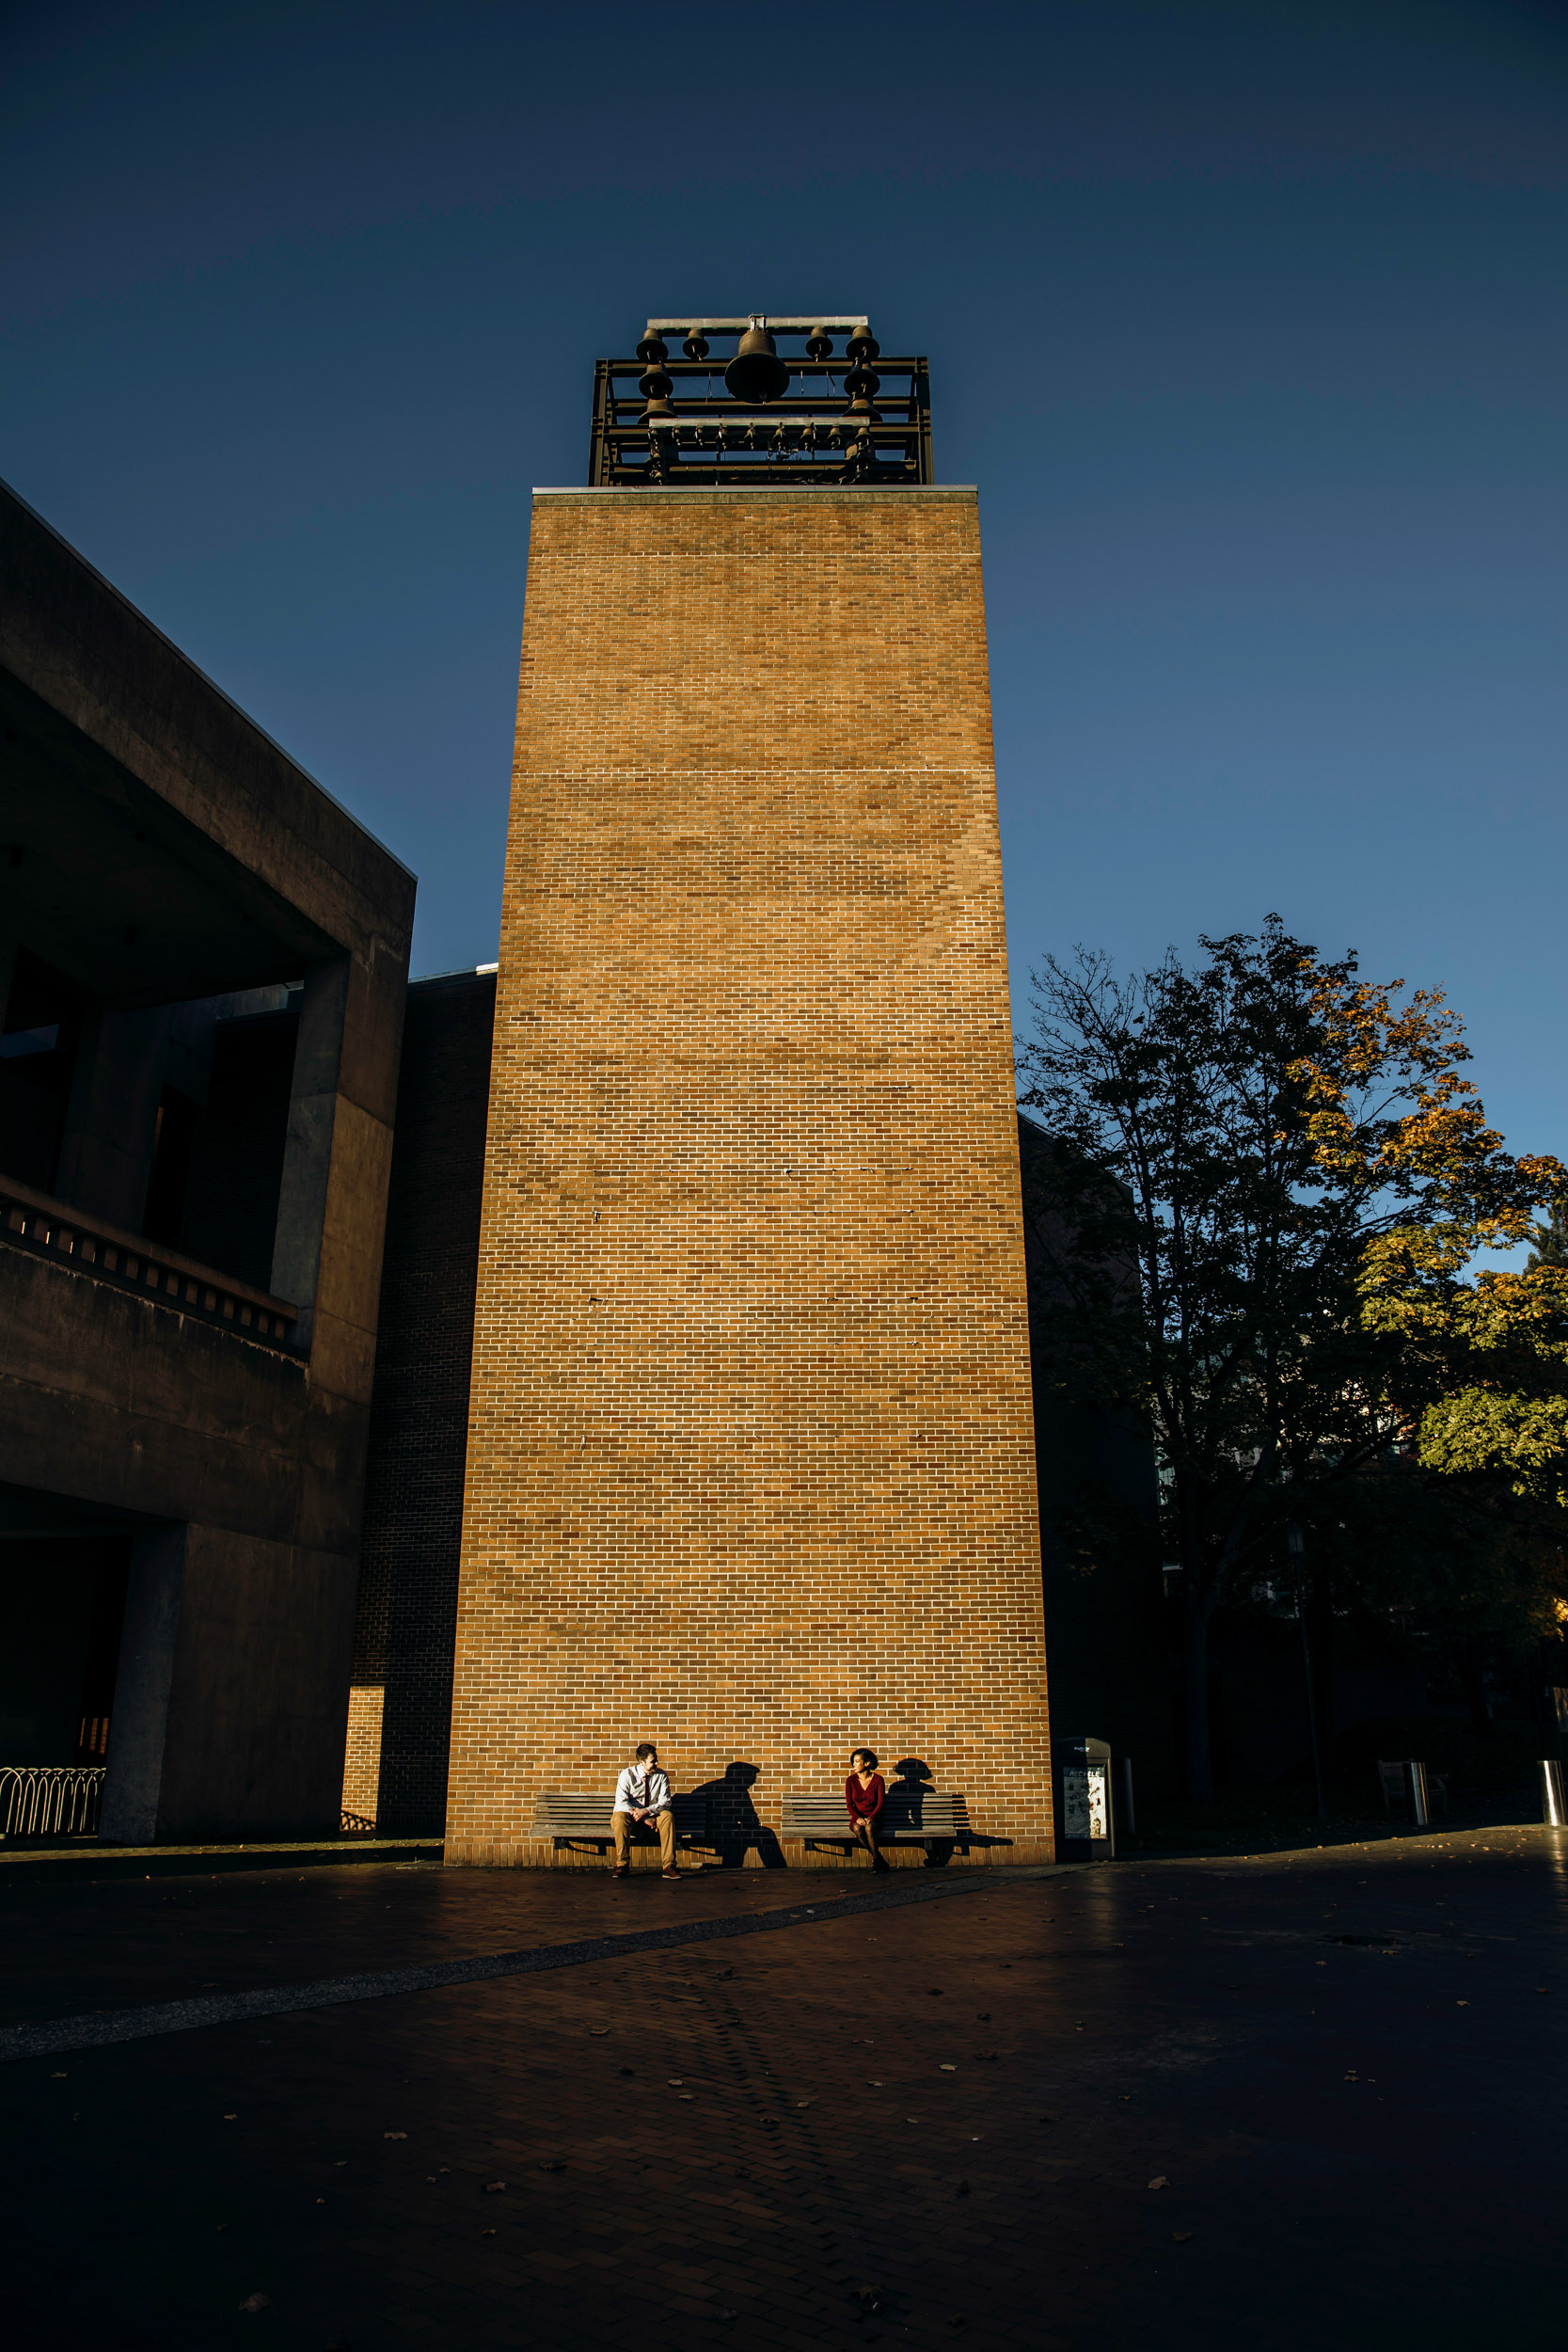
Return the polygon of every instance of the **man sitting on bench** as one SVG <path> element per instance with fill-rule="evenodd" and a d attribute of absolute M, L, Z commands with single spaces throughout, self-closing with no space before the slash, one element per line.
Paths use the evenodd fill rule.
<path fill-rule="evenodd" d="M 635 1764 L 623 1770 L 618 1780 L 611 1822 L 614 1850 L 613 1876 L 622 1877 L 629 1871 L 629 1844 L 633 1823 L 652 1823 L 657 1830 L 664 1880 L 676 1880 L 680 1877 L 675 1859 L 675 1826 L 668 1776 L 658 1766 L 656 1746 L 645 1741 L 637 1747 Z"/>

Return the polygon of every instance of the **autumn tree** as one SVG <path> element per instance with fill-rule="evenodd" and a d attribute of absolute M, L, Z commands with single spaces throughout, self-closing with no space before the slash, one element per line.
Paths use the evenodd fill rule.
<path fill-rule="evenodd" d="M 1282 1524 L 1420 1428 L 1423 1445 L 1442 1446 L 1441 1403 L 1462 1387 L 1487 1314 L 1464 1273 L 1473 1255 L 1527 1239 L 1532 1214 L 1565 1196 L 1568 1175 L 1555 1160 L 1509 1155 L 1461 1066 L 1469 1058 L 1459 1021 L 1437 992 L 1362 980 L 1354 955 L 1326 963 L 1271 915 L 1259 934 L 1201 940 L 1205 960 L 1191 971 L 1175 956 L 1126 978 L 1095 953 L 1036 974 L 1036 1030 L 1021 1053 L 1021 1098 L 1053 1136 L 1027 1200 L 1037 1327 L 1061 1392 L 1144 1417 L 1161 1462 L 1165 1551 L 1182 1569 L 1186 1770 L 1192 1796 L 1212 1795 L 1207 1706 L 1210 1625 L 1221 1601 L 1279 1545 Z M 1489 1367 L 1504 1386 L 1524 1359 L 1499 1338 Z M 1563 1312 L 1556 1272 L 1510 1279 L 1545 1283 Z M 1543 1441 L 1534 1424 L 1514 1434 L 1519 1448 Z"/>

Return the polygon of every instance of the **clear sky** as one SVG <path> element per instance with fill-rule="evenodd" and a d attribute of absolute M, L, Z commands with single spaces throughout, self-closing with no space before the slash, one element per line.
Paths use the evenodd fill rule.
<path fill-rule="evenodd" d="M 494 958 L 531 486 L 584 479 L 594 357 L 628 351 L 648 313 L 867 310 L 884 348 L 930 355 L 938 479 L 980 486 L 1016 1019 L 1025 1019 L 1029 965 L 1081 940 L 1137 962 L 1278 912 L 1325 952 L 1358 947 L 1368 974 L 1445 986 L 1468 1022 L 1487 1105 L 1515 1147 L 1568 1152 L 1564 1098 L 1564 550 L 1568 544 L 1568 13 L 1526 0 L 1190 1 L 902 0 L 895 9 L 600 9 L 451 0 L 211 0 L 103 6 L 10 0 L 0 15 L 0 472 L 420 875 L 417 971 Z"/>

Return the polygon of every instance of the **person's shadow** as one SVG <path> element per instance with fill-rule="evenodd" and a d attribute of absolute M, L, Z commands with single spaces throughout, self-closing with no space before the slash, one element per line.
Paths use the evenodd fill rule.
<path fill-rule="evenodd" d="M 760 1776 L 760 1768 L 737 1759 L 727 1766 L 721 1778 L 698 1785 L 690 1793 L 707 1800 L 709 1836 L 719 1852 L 721 1868 L 743 1868 L 748 1850 L 756 1848 L 764 1868 L 784 1869 L 786 1865 L 775 1833 L 760 1820 L 750 1792 Z"/>

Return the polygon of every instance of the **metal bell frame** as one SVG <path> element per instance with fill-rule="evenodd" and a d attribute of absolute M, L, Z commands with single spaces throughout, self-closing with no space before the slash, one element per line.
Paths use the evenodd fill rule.
<path fill-rule="evenodd" d="M 736 318 L 649 319 L 633 359 L 600 359 L 596 364 L 589 486 L 902 486 L 932 482 L 928 370 L 925 357 L 884 358 L 863 315 L 784 318 L 760 313 Z M 713 353 L 710 337 L 737 344 L 731 357 Z M 803 342 L 803 350 L 780 352 L 779 341 Z"/>

